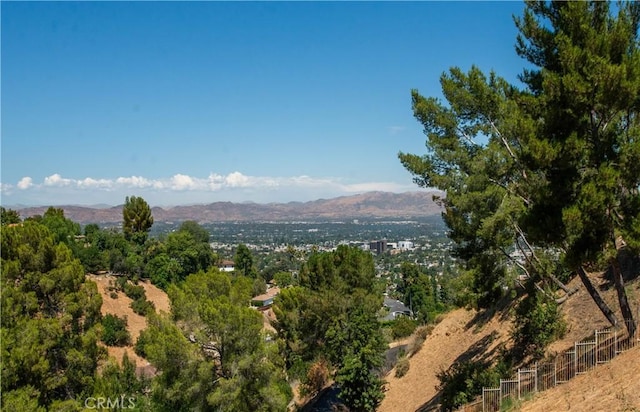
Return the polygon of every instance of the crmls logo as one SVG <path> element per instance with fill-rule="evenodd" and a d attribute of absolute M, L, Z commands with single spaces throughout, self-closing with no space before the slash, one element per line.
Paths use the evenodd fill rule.
<path fill-rule="evenodd" d="M 125 395 L 120 395 L 122 396 L 116 398 L 104 397 L 90 397 L 85 400 L 84 404 L 85 408 L 90 409 L 131 409 L 135 408 L 135 397 L 125 397 Z"/>

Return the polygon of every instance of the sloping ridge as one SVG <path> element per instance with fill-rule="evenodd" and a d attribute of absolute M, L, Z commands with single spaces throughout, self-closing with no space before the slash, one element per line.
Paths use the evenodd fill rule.
<path fill-rule="evenodd" d="M 329 220 L 337 219 L 370 217 L 379 218 L 402 218 L 431 216 L 439 214 L 443 209 L 432 199 L 434 195 L 444 196 L 442 192 L 432 191 L 416 191 L 404 193 L 371 192 L 355 195 L 306 202 L 272 203 L 267 204 L 249 203 L 216 202 L 207 204 L 169 207 L 171 208 L 151 207 L 155 222 L 195 220 L 200 223 L 240 221 L 275 221 L 324 219 Z M 76 206 L 57 206 L 63 209 L 66 217 L 78 223 L 117 223 L 122 221 L 122 205 L 109 208 L 96 208 Z M 23 218 L 44 214 L 48 207 L 28 207 L 17 210 Z"/>
<path fill-rule="evenodd" d="M 509 336 L 512 324 L 508 316 L 510 307 L 498 312 L 479 312 L 472 310 L 458 309 L 448 313 L 427 338 L 418 352 L 411 357 L 409 371 L 401 378 L 395 378 L 395 368 L 384 378 L 387 382 L 385 397 L 379 408 L 378 412 L 405 412 L 439 410 L 438 372 L 448 369 L 455 361 L 478 360 L 494 360 L 501 344 L 508 348 L 510 344 Z M 580 375 L 569 382 L 537 395 L 534 401 L 527 402 L 527 411 L 545 411 L 582 410 L 640 410 L 640 348 L 636 347 L 613 359 L 612 363 L 601 365 L 584 375 Z M 550 355 L 561 352 L 573 346 L 574 342 L 592 335 L 595 329 L 604 329 L 609 325 L 578 279 L 574 279 L 569 286 L 578 288 L 578 292 L 569 298 L 563 305 L 563 315 L 567 324 L 567 333 L 563 339 L 553 343 L 546 352 Z M 614 287 L 600 274 L 591 274 L 590 278 L 611 308 L 617 308 L 616 315 L 621 319 Z M 627 290 L 631 304 L 637 314 L 640 306 L 640 278 L 627 284 Z M 599 398 L 596 408 L 591 406 L 595 398 Z M 553 403 L 563 398 L 566 403 Z M 637 409 L 628 409 L 630 404 Z"/>

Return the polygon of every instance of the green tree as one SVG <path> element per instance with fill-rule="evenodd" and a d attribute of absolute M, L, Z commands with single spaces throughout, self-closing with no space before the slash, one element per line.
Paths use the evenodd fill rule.
<path fill-rule="evenodd" d="M 283 288 L 289 286 L 293 284 L 293 278 L 291 272 L 285 271 L 282 271 L 275 273 L 274 278 L 273 278 L 276 284 L 281 288 Z"/>
<path fill-rule="evenodd" d="M 169 285 L 168 291 L 172 304 L 172 316 L 179 328 L 172 322 L 152 315 L 149 329 L 142 332 L 137 347 L 163 374 L 154 381 L 154 399 L 160 410 L 177 410 L 272 411 L 285 410 L 291 396 L 291 390 L 284 378 L 284 362 L 275 343 L 266 343 L 262 334 L 262 315 L 248 306 L 252 281 L 245 277 L 232 278 L 213 267 L 208 273 L 200 272 L 188 276 L 182 283 Z"/>
<path fill-rule="evenodd" d="M 240 274 L 244 276 L 251 277 L 256 277 L 257 273 L 254 267 L 254 262 L 252 254 L 249 248 L 244 244 L 239 244 L 237 248 L 234 260 L 235 271 Z"/>
<path fill-rule="evenodd" d="M 107 314 L 102 320 L 103 329 L 102 340 L 106 345 L 113 346 L 124 346 L 131 343 L 131 337 L 127 329 L 127 322 L 126 318 L 120 318 L 111 314 Z"/>
<path fill-rule="evenodd" d="M 137 344 L 137 351 L 143 354 L 161 373 L 155 377 L 151 385 L 152 391 L 151 395 L 152 411 L 179 411 L 202 410 L 210 409 L 208 405 L 207 396 L 214 388 L 214 363 L 206 360 L 197 346 L 190 343 L 179 328 L 168 318 L 151 313 L 148 318 L 148 327 L 141 332 Z"/>
<path fill-rule="evenodd" d="M 164 241 L 153 241 L 145 246 L 147 263 L 144 269 L 145 275 L 150 278 L 154 284 L 163 289 L 167 288 L 170 283 L 181 281 L 189 275 L 201 271 L 206 271 L 212 266 L 216 259 L 215 254 L 206 240 L 201 235 L 198 241 L 194 236 L 191 230 L 181 230 L 168 234 Z"/>
<path fill-rule="evenodd" d="M 27 393 L 37 397 L 37 405 L 54 409 L 65 407 L 76 410 L 75 399 L 84 394 L 90 393 L 98 363 L 102 353 L 97 344 L 98 336 L 97 325 L 100 319 L 101 297 L 94 282 L 86 282 L 83 267 L 64 243 L 58 243 L 47 227 L 35 221 L 27 221 L 21 226 L 2 228 L 0 249 L 2 274 L 1 283 L 1 341 L 2 373 L 0 381 L 2 386 L 2 401 L 4 406 L 20 401 Z M 35 406 L 36 402 L 30 401 L 27 405 Z"/>
<path fill-rule="evenodd" d="M 145 411 L 152 410 L 145 392 L 149 383 L 147 379 L 136 376 L 136 365 L 135 361 L 130 361 L 126 351 L 123 357 L 121 366 L 112 358 L 102 367 L 102 371 L 96 379 L 93 391 L 93 397 L 96 398 L 100 397 L 105 398 L 117 396 L 122 400 L 127 410 L 138 411 Z"/>
<path fill-rule="evenodd" d="M 440 79 L 447 104 L 412 91 L 413 112 L 427 135 L 428 154 L 421 156 L 399 153 L 400 160 L 421 186 L 441 188 L 447 197 L 440 199 L 445 208 L 444 219 L 456 244 L 456 253 L 473 275 L 476 290 L 488 305 L 501 297 L 501 290 L 511 282 L 505 269 L 506 262 L 516 266 L 522 275 L 544 292 L 546 285 L 572 292 L 561 282 L 560 275 L 566 271 L 578 274 L 610 321 L 616 323 L 615 316 L 590 285 L 583 268 L 611 266 L 624 317 L 631 317 L 618 267 L 616 241 L 621 238 L 635 257 L 640 247 L 640 197 L 638 191 L 640 184 L 640 146 L 637 141 L 639 129 L 640 54 L 638 48 L 638 25 L 640 10 L 638 3 L 622 3 L 614 16 L 606 2 L 527 2 L 523 18 L 515 19 L 520 32 L 515 50 L 535 68 L 523 72 L 521 78 L 526 87 L 521 89 L 492 73 L 488 77 L 474 66 L 468 73 L 454 67 Z M 523 265 L 510 256 L 514 248 L 522 251 L 526 261 Z"/>
<path fill-rule="evenodd" d="M 336 381 L 340 388 L 339 396 L 352 411 L 375 411 L 384 396 L 382 389 L 383 382 L 378 375 L 377 370 L 382 364 L 385 347 L 381 332 L 380 323 L 375 316 L 375 312 L 371 312 L 367 304 L 356 304 L 350 310 L 346 318 L 338 320 L 327 332 L 327 345 L 330 350 L 329 355 L 334 354 L 334 362 L 339 368 L 336 375 Z"/>
<path fill-rule="evenodd" d="M 150 207 L 146 201 L 141 197 L 132 196 L 125 198 L 125 203 L 123 207 L 123 231 L 126 239 L 134 241 L 135 243 L 142 244 L 147 240 L 148 233 L 154 222 Z"/>
<path fill-rule="evenodd" d="M 41 223 L 47 227 L 48 227 L 54 236 L 57 242 L 62 242 L 74 249 L 75 247 L 75 236 L 81 234 L 80 225 L 64 217 L 64 210 L 60 208 L 49 207 L 42 217 Z"/>
<path fill-rule="evenodd" d="M 382 363 L 384 348 L 380 322 L 375 318 L 382 305 L 382 294 L 375 281 L 375 269 L 371 254 L 353 247 L 339 246 L 335 252 L 312 253 L 302 267 L 300 273 L 299 285 L 283 289 L 275 300 L 274 309 L 277 319 L 276 329 L 284 341 L 284 351 L 290 375 L 300 377 L 309 376 L 308 368 L 328 360 L 334 372 L 333 376 L 340 387 L 340 397 L 350 409 L 361 411 L 374 410 L 383 397 L 378 368 Z"/>
<path fill-rule="evenodd" d="M 196 242 L 209 244 L 210 234 L 207 230 L 194 221 L 189 220 L 182 223 L 179 228 L 179 231 L 184 231 L 190 233 Z"/>
<path fill-rule="evenodd" d="M 13 224 L 17 224 L 21 222 L 21 218 L 17 211 L 11 209 L 7 209 L 3 207 L 0 207 L 0 222 L 2 226 L 7 225 Z"/>

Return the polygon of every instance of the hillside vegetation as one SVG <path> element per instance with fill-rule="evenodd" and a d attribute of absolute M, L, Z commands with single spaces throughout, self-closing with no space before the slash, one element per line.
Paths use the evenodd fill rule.
<path fill-rule="evenodd" d="M 399 160 L 421 187 L 447 194 L 435 199 L 428 193 L 393 195 L 378 192 L 359 196 L 287 205 L 215 204 L 196 208 L 202 220 L 329 218 L 368 215 L 399 216 L 409 210 L 430 214 L 440 210 L 453 246 L 447 259 L 407 258 L 385 274 L 384 241 L 379 242 L 377 263 L 370 251 L 341 241 L 333 248 L 288 248 L 271 259 L 276 271 L 258 270 L 250 245 L 236 243 L 232 272 L 218 269 L 222 259 L 211 248 L 209 232 L 194 220 L 183 221 L 177 230 L 151 237 L 153 222 L 170 216 L 137 196 L 126 197 L 124 207 L 100 211 L 123 223 L 119 227 L 81 226 L 56 207 L 25 219 L 15 211 L 1 208 L 2 307 L 2 404 L 8 411 L 81 410 L 89 398 L 126 397 L 138 410 L 159 411 L 216 410 L 242 412 L 285 410 L 293 398 L 292 386 L 303 396 L 316 396 L 333 381 L 338 408 L 361 412 L 381 411 L 456 410 L 522 367 L 547 359 L 605 326 L 624 328 L 630 337 L 638 331 L 640 239 L 640 2 L 590 2 L 524 2 L 524 14 L 516 19 L 516 53 L 528 63 L 517 84 L 472 65 L 467 71 L 454 66 L 440 77 L 443 98 L 411 93 L 413 115 L 425 129 L 426 154 L 399 153 Z M 634 399 L 625 374 L 601 397 L 607 408 L 628 408 Z M 252 297 L 265 293 L 272 280 L 283 287 L 272 302 L 273 329 L 265 330 L 265 316 L 251 306 Z M 393 360 L 387 347 L 391 338 L 405 337 L 417 328 L 416 340 L 400 358 L 386 385 L 382 376 Z M 138 375 L 128 356 L 120 362 L 107 360 L 106 344 L 114 355 L 133 346 L 137 355 L 154 366 L 149 379 Z M 106 271 L 119 274 L 113 285 L 84 275 Z M 582 377 L 582 389 L 606 388 L 607 372 L 600 372 L 601 386 Z M 147 282 L 166 292 L 169 299 L 147 300 L 156 291 Z M 170 211 L 178 220 L 195 209 L 177 207 Z M 442 319 L 439 315 L 452 308 L 475 308 L 454 310 Z"/>
<path fill-rule="evenodd" d="M 410 366 L 406 375 L 398 379 L 393 369 L 386 377 L 386 395 L 377 411 L 385 412 L 426 410 L 440 410 L 439 372 L 450 368 L 454 363 L 471 360 L 496 361 L 501 350 L 510 349 L 513 343 L 510 336 L 514 326 L 509 312 L 513 307 L 507 307 L 500 311 L 457 309 L 444 315 L 417 352 L 410 359 Z M 521 403 L 525 411 L 605 410 L 610 407 L 614 410 L 635 410 L 627 408 L 640 405 L 637 401 L 640 390 L 640 380 L 631 377 L 637 376 L 640 345 L 609 364 L 599 366 L 594 370 L 567 383 L 536 396 L 534 400 Z M 574 343 L 592 335 L 594 330 L 607 328 L 608 322 L 582 286 L 578 278 L 568 285 L 579 289 L 562 306 L 562 314 L 567 326 L 567 332 L 563 338 L 552 343 L 546 350 L 545 357 L 552 357 L 561 352 L 572 348 Z M 612 304 L 616 299 L 616 293 L 602 274 L 593 274 L 589 277 L 602 292 L 604 300 Z M 628 284 L 629 297 L 636 311 L 640 311 L 640 278 Z M 590 401 L 602 409 L 588 407 Z M 512 375 L 503 375 L 502 379 L 509 379 Z"/>

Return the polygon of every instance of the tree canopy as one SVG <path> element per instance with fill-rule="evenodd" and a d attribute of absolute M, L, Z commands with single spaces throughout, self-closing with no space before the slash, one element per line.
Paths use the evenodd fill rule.
<path fill-rule="evenodd" d="M 133 240 L 138 243 L 142 244 L 146 240 L 148 233 L 154 222 L 150 207 L 146 201 L 141 197 L 132 196 L 125 198 L 125 203 L 123 207 L 123 231 L 127 240 Z"/>
<path fill-rule="evenodd" d="M 446 190 L 444 219 L 456 244 L 456 253 L 473 273 L 480 301 L 489 304 L 499 298 L 508 278 L 505 263 L 509 263 L 540 288 L 561 286 L 564 272 L 578 273 L 585 283 L 584 268 L 618 267 L 621 245 L 637 257 L 640 246 L 640 116 L 640 56 L 638 26 L 640 18 L 640 3 L 623 2 L 613 11 L 609 2 L 526 2 L 523 18 L 514 19 L 519 30 L 515 51 L 534 67 L 524 70 L 520 78 L 524 87 L 512 84 L 492 72 L 488 76 L 475 66 L 466 72 L 454 66 L 440 78 L 445 102 L 411 91 L 414 116 L 423 125 L 427 140 L 427 155 L 399 153 L 400 162 L 412 173 L 416 184 Z M 619 273 L 613 270 L 625 318 L 629 316 Z M 517 249 L 526 258 L 524 264 L 511 257 Z"/>
<path fill-rule="evenodd" d="M 1 348 L 2 352 L 2 402 L 5 407 L 12 405 L 20 406 L 22 397 L 30 399 L 28 404 L 35 410 L 56 404 L 58 410 L 82 395 L 89 395 L 101 352 L 97 344 L 102 299 L 94 282 L 85 282 L 84 271 L 79 261 L 73 257 L 70 249 L 63 243 L 58 243 L 47 227 L 35 221 L 27 221 L 21 226 L 3 228 L 1 235 L 2 275 L 2 330 Z"/>
<path fill-rule="evenodd" d="M 340 399 L 353 411 L 373 411 L 383 398 L 382 381 L 376 373 L 381 364 L 385 347 L 381 332 L 381 326 L 376 316 L 382 305 L 382 293 L 375 281 L 375 270 L 371 254 L 356 248 L 340 245 L 335 252 L 313 253 L 304 264 L 299 275 L 299 286 L 284 288 L 277 297 L 274 307 L 279 335 L 284 341 L 287 364 L 291 375 L 302 375 L 306 385 L 317 389 L 318 384 L 314 382 L 314 371 L 326 369 L 327 360 L 335 371 L 334 376 L 340 387 Z"/>

